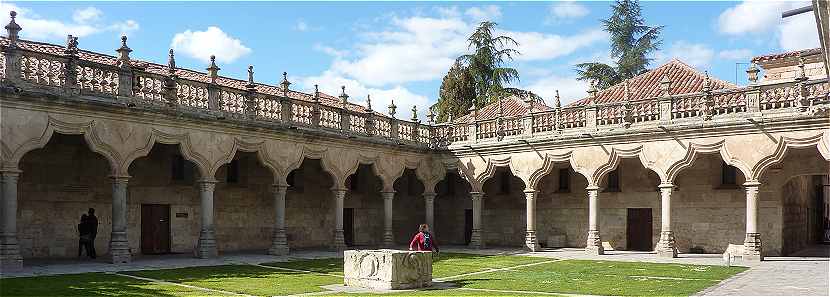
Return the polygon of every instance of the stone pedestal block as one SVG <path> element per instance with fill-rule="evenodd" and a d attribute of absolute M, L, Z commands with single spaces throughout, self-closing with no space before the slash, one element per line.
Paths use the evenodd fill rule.
<path fill-rule="evenodd" d="M 674 236 L 672 231 L 662 231 L 660 239 L 656 245 L 655 250 L 660 257 L 677 258 L 677 250 Z"/>
<path fill-rule="evenodd" d="M 404 251 L 382 249 L 380 250 L 348 250 L 344 252 L 344 285 L 366 288 L 375 290 L 408 289 L 432 286 L 432 252 Z"/>

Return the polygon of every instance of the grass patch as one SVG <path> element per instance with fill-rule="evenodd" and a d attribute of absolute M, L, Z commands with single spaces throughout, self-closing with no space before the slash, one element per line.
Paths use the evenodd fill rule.
<path fill-rule="evenodd" d="M 553 260 L 548 258 L 504 255 L 481 255 L 457 253 L 440 253 L 440 260 L 433 262 L 433 278 L 440 278 L 493 269 L 503 268 Z"/>
<path fill-rule="evenodd" d="M 203 296 L 208 294 L 219 295 L 203 291 L 172 285 L 161 284 L 117 275 L 102 273 L 84 273 L 78 274 L 35 277 L 7 278 L 0 279 L 0 295 L 5 296 L 148 296 Z"/>
<path fill-rule="evenodd" d="M 335 274 L 342 275 L 344 270 L 343 258 L 322 258 L 318 259 L 301 260 L 286 262 L 274 262 L 262 264 L 262 265 L 266 266 L 286 268 L 299 270 L 314 271 L 312 272 Z"/>
<path fill-rule="evenodd" d="M 453 281 L 462 287 L 488 289 L 600 295 L 617 295 L 686 296 L 696 293 L 746 269 L 742 267 L 733 267 L 625 262 L 578 260 L 569 260 L 509 270 L 488 273 L 465 277 Z"/>
<path fill-rule="evenodd" d="M 222 266 L 198 267 L 157 270 L 135 271 L 124 273 L 127 274 L 163 280 L 200 287 L 260 296 L 287 295 L 324 291 L 320 286 L 342 282 L 342 278 L 318 274 L 277 270 L 248 265 L 224 265 Z"/>

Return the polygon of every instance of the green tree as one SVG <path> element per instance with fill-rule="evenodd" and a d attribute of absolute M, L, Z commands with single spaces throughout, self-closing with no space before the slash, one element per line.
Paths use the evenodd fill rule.
<path fill-rule="evenodd" d="M 443 78 L 439 93 L 439 99 L 435 106 L 437 113 L 437 122 L 446 122 L 451 116 L 455 117 L 465 114 L 472 105 L 473 100 L 476 96 L 475 82 L 471 74 L 465 67 L 458 63 L 454 63 L 445 77 Z"/>
<path fill-rule="evenodd" d="M 466 114 L 469 108 L 474 105 L 479 108 L 489 103 L 508 95 L 531 96 L 537 100 L 542 99 L 530 92 L 504 86 L 519 81 L 519 74 L 516 69 L 503 66 L 508 62 L 512 60 L 514 55 L 520 54 L 514 47 L 520 45 L 515 40 L 507 36 L 493 34 L 497 23 L 485 21 L 480 23 L 474 32 L 468 37 L 468 48 L 474 52 L 459 56 L 442 83 L 439 100 L 436 106 L 439 121 L 445 120 L 451 115 L 455 117 Z"/>
<path fill-rule="evenodd" d="M 605 31 L 611 35 L 611 57 L 617 60 L 615 66 L 594 62 L 577 64 L 576 69 L 579 80 L 596 82 L 599 89 L 603 89 L 645 72 L 652 59 L 647 56 L 658 49 L 662 42 L 659 36 L 664 26 L 652 27 L 645 25 L 638 0 L 618 0 L 612 6 L 613 14 L 607 19 L 602 21 Z"/>

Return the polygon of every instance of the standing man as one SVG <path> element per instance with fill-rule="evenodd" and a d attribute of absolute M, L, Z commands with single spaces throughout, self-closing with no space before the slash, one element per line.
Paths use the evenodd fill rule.
<path fill-rule="evenodd" d="M 95 245 L 95 240 L 97 233 L 98 222 L 97 218 L 94 214 L 95 211 L 94 208 L 89 208 L 87 218 L 87 230 L 90 235 L 90 239 L 87 244 L 87 253 L 92 259 L 96 259 L 96 253 L 94 245 Z"/>

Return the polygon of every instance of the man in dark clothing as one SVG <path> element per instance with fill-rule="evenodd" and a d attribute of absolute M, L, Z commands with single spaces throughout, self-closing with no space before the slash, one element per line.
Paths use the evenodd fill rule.
<path fill-rule="evenodd" d="M 98 221 L 96 216 L 94 214 L 95 211 L 94 208 L 89 208 L 87 218 L 87 229 L 90 235 L 90 239 L 87 244 L 87 253 L 92 259 L 96 259 L 96 253 L 94 245 L 97 234 Z"/>
<path fill-rule="evenodd" d="M 78 258 L 81 258 L 82 251 L 87 245 L 88 240 L 89 242 L 90 236 L 88 230 L 87 219 L 87 215 L 83 214 L 80 219 L 80 222 L 77 226 L 77 230 L 79 235 L 78 250 Z M 90 255 L 89 250 L 87 250 L 87 255 Z"/>

